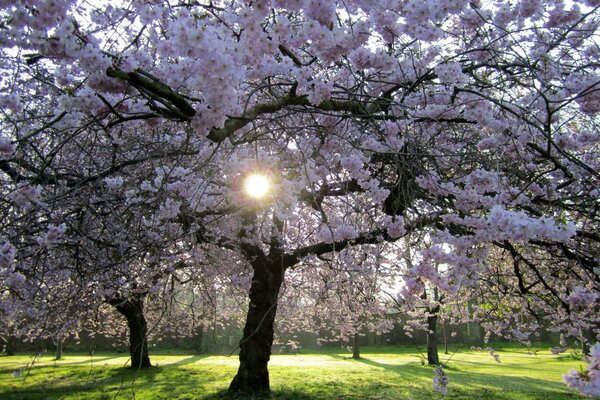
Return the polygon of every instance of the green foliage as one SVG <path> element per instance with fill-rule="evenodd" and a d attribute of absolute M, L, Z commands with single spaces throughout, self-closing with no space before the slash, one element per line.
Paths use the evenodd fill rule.
<path fill-rule="evenodd" d="M 0 399 L 10 399 L 197 399 L 214 400 L 226 398 L 224 394 L 239 365 L 236 357 L 183 354 L 152 355 L 152 361 L 157 367 L 144 371 L 125 369 L 127 357 L 111 353 L 101 353 L 94 356 L 66 354 L 62 361 L 53 361 L 51 355 L 44 356 L 30 368 L 24 368 L 18 378 L 13 377 L 13 372 L 31 363 L 31 356 L 0 356 Z M 338 348 L 326 348 L 315 354 L 274 355 L 270 365 L 273 399 L 280 400 L 304 399 L 308 400 L 343 399 L 441 399 L 441 395 L 432 390 L 433 368 L 421 365 L 414 348 L 382 347 L 365 347 L 360 360 L 352 360 L 349 354 Z M 528 354 L 526 349 L 508 347 L 504 349 L 495 348 L 502 358 L 502 364 L 496 363 L 487 352 L 460 350 L 451 357 L 446 370 L 450 380 L 448 399 L 547 400 L 584 399 L 569 389 L 562 383 L 562 375 L 572 368 L 577 369 L 581 363 L 569 357 L 551 355 L 547 348 L 538 350 L 538 355 Z M 233 397 L 229 400 L 250 400 Z"/>
<path fill-rule="evenodd" d="M 570 357 L 575 360 L 582 361 L 584 357 L 583 356 L 581 349 L 572 349 L 570 353 Z"/>

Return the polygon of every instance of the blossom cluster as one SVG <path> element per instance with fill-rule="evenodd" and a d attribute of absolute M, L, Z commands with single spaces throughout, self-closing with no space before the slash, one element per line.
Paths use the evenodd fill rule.
<path fill-rule="evenodd" d="M 42 246 L 50 245 L 56 243 L 64 234 L 66 230 L 66 224 L 63 223 L 59 225 L 49 224 L 47 230 L 44 234 L 36 239 L 38 244 Z"/>
<path fill-rule="evenodd" d="M 0 276 L 2 279 L 3 283 L 14 290 L 20 287 L 25 281 L 25 276 L 16 269 L 15 260 L 16 250 L 14 246 L 0 237 Z"/>
<path fill-rule="evenodd" d="M 15 190 L 8 195 L 8 198 L 14 202 L 17 206 L 25 208 L 38 203 L 42 189 L 42 185 L 19 184 Z"/>
<path fill-rule="evenodd" d="M 568 374 L 563 376 L 564 382 L 570 387 L 579 391 L 584 395 L 590 397 L 600 396 L 600 343 L 597 343 L 591 347 L 589 356 L 587 358 L 588 363 L 585 369 L 581 371 L 571 370 Z"/>
<path fill-rule="evenodd" d="M 573 306 L 586 307 L 593 307 L 598 299 L 600 298 L 599 294 L 581 286 L 576 286 L 567 297 L 567 301 Z"/>
<path fill-rule="evenodd" d="M 16 149 L 16 145 L 7 137 L 3 135 L 0 134 L 0 161 L 3 160 L 11 159 Z"/>

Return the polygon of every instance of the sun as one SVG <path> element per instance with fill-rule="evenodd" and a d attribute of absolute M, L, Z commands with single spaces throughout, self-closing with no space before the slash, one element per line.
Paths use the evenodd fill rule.
<path fill-rule="evenodd" d="M 254 198 L 259 199 L 263 197 L 267 194 L 270 185 L 268 180 L 266 176 L 259 174 L 254 174 L 247 176 L 244 182 L 244 190 L 246 194 Z"/>

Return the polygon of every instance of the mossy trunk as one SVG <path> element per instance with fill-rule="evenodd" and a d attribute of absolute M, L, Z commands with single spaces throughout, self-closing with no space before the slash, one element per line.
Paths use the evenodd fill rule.
<path fill-rule="evenodd" d="M 149 357 L 147 335 L 147 325 L 143 311 L 143 296 L 133 297 L 121 302 L 115 302 L 117 311 L 124 315 L 128 322 L 131 364 L 132 368 L 139 369 L 149 368 L 152 366 Z"/>
<path fill-rule="evenodd" d="M 240 342 L 240 350 L 239 357 L 240 363 L 238 371 L 230 385 L 229 392 L 259 397 L 268 397 L 270 393 L 270 385 L 268 368 L 274 335 L 274 323 L 277 307 L 278 296 L 283 279 L 283 271 L 272 263 L 267 263 L 262 265 L 254 265 L 254 274 L 249 295 L 250 302 L 242 338 Z"/>

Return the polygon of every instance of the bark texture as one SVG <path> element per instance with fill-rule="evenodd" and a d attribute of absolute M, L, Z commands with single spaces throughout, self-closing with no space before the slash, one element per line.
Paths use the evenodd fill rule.
<path fill-rule="evenodd" d="M 144 316 L 143 309 L 143 296 L 133 297 L 123 301 L 114 301 L 110 303 L 115 305 L 118 312 L 125 316 L 128 322 L 129 334 L 131 364 L 132 368 L 139 369 L 143 369 L 152 367 L 150 360 L 148 351 L 147 330 L 147 323 Z"/>
<path fill-rule="evenodd" d="M 250 302 L 242 338 L 240 342 L 240 352 L 239 357 L 240 363 L 238 371 L 230 385 L 228 392 L 250 394 L 261 396 L 268 396 L 270 392 L 270 385 L 268 367 L 274 335 L 274 323 L 277 307 L 277 301 L 284 274 L 283 268 L 267 259 L 262 259 L 252 262 L 254 273 L 249 296 Z"/>
<path fill-rule="evenodd" d="M 433 314 L 427 318 L 427 326 L 428 330 L 427 335 L 427 360 L 429 365 L 439 365 L 439 360 L 437 344 L 437 315 Z"/>

